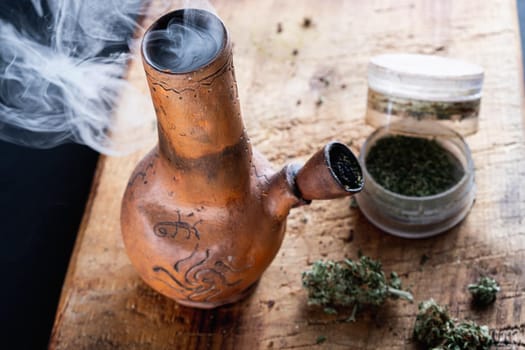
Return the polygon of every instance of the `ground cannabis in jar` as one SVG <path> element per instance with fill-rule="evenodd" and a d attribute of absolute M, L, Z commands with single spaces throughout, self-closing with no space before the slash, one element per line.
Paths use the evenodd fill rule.
<path fill-rule="evenodd" d="M 420 197 L 434 195 L 445 191 L 455 185 L 464 175 L 463 167 L 456 157 L 434 140 L 416 137 L 398 135 L 380 138 L 371 148 L 365 159 L 368 172 L 377 183 L 388 190 L 402 195 Z"/>

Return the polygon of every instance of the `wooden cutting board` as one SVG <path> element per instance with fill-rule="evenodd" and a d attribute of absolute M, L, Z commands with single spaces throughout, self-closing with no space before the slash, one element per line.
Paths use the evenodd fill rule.
<path fill-rule="evenodd" d="M 50 344 L 50 349 L 281 349 L 310 348 L 343 349 L 416 349 L 410 338 L 418 303 L 390 301 L 374 314 L 365 313 L 357 323 L 345 323 L 346 315 L 328 315 L 306 305 L 306 293 L 301 287 L 301 273 L 314 261 L 322 258 L 339 259 L 356 257 L 359 248 L 365 254 L 381 260 L 387 272 L 398 271 L 418 302 L 431 297 L 448 306 L 452 316 L 471 319 L 490 327 L 501 348 L 516 349 L 525 347 L 525 182 L 525 151 L 523 117 L 523 85 L 516 3 L 511 0 L 473 1 L 464 0 L 288 1 L 217 1 L 212 4 L 229 29 L 234 45 L 234 59 L 244 120 L 252 143 L 278 167 L 292 160 L 304 160 L 329 140 L 336 139 L 349 143 L 356 152 L 373 129 L 364 124 L 367 62 L 372 55 L 389 52 L 403 52 L 436 54 L 463 59 L 482 65 L 486 72 L 479 133 L 466 138 L 472 150 L 476 169 L 477 200 L 467 219 L 444 235 L 425 240 L 407 240 L 387 235 L 370 224 L 356 208 L 350 208 L 348 199 L 318 202 L 294 210 L 289 218 L 287 234 L 280 252 L 263 277 L 255 293 L 247 300 L 214 310 L 202 311 L 182 307 L 155 292 L 141 281 L 126 256 L 120 234 L 119 215 L 121 197 L 131 171 L 147 149 L 125 157 L 101 157 L 62 293 Z M 472 310 L 466 288 L 481 274 L 495 275 L 503 288 L 495 304 L 484 311 Z M 136 59 L 130 66 L 128 80 L 144 94 L 148 93 L 140 61 Z M 125 113 L 132 97 L 124 95 L 115 115 Z M 316 344 L 319 336 L 326 336 L 326 342 Z M 153 113 L 150 105 L 144 105 L 145 113 Z M 153 20 L 154 14 L 145 19 L 146 25 Z M 154 0 L 151 8 L 160 9 Z"/>

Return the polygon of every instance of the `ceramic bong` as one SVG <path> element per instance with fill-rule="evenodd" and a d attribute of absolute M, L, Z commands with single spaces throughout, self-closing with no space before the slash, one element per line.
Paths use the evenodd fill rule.
<path fill-rule="evenodd" d="M 318 151 L 303 167 L 291 163 L 275 174 L 268 162 L 252 148 L 244 129 L 240 109 L 232 59 L 231 43 L 224 25 L 216 16 L 203 10 L 186 9 L 172 12 L 158 19 L 147 31 L 142 44 L 143 61 L 158 121 L 158 144 L 138 165 L 132 174 L 122 202 L 121 225 L 125 245 L 129 258 L 144 281 L 156 290 L 184 305 L 202 308 L 211 308 L 237 301 L 250 292 L 279 250 L 285 232 L 286 218 L 290 209 L 317 199 L 328 199 L 354 194 L 362 189 L 363 181 L 358 161 L 346 145 L 333 141 Z M 192 36 L 197 32 L 198 47 L 188 48 L 182 35 Z M 180 49 L 169 46 L 181 43 Z"/>

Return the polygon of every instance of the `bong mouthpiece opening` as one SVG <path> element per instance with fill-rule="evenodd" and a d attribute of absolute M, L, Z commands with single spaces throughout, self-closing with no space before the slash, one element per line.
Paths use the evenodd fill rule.
<path fill-rule="evenodd" d="M 343 144 L 337 142 L 333 142 L 326 147 L 325 152 L 327 153 L 326 157 L 328 165 L 334 177 L 346 191 L 355 193 L 361 191 L 364 184 L 364 180 L 360 164 L 358 160 L 348 147 Z"/>
<path fill-rule="evenodd" d="M 361 191 L 364 185 L 364 179 L 361 167 L 357 158 L 347 146 L 338 142 L 330 142 L 324 147 L 310 158 L 304 166 L 299 171 L 296 176 L 295 183 L 303 200 L 330 199 L 352 195 Z"/>
<path fill-rule="evenodd" d="M 142 50 L 145 61 L 154 68 L 165 73 L 182 74 L 194 71 L 207 65 L 214 60 L 225 46 L 227 35 L 226 28 L 218 17 L 208 11 L 197 9 L 184 9 L 171 12 L 158 19 L 147 31 L 143 38 Z"/>

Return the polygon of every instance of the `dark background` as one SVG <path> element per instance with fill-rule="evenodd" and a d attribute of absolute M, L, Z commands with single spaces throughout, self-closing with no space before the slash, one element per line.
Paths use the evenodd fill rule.
<path fill-rule="evenodd" d="M 46 349 L 63 281 L 91 184 L 98 157 L 97 153 L 84 146 L 73 144 L 65 144 L 49 150 L 35 150 L 13 145 L 0 141 L 0 275 L 2 287 L 0 297 L 0 347 L 4 349 Z M 0 0 L 0 18 L 14 21 L 18 12 L 24 14 L 16 25 L 28 26 L 37 32 L 46 32 L 46 18 L 40 18 L 30 11 L 29 0 Z M 518 5 L 521 33 L 524 29 L 525 0 L 518 0 Z M 522 48 L 525 46 L 522 33 Z M 108 51 L 121 49 L 116 47 Z"/>
<path fill-rule="evenodd" d="M 89 193 L 98 157 L 98 153 L 84 146 L 70 143 L 46 150 L 30 149 L 0 141 L 0 276 L 1 280 L 0 305 L 0 349 L 46 349 L 54 320 L 55 314 L 70 256 Z M 53 33 L 49 30 L 51 18 L 43 0 L 44 17 L 39 17 L 34 11 L 29 0 L 0 0 L 0 18 L 29 33 L 41 43 L 48 43 Z M 21 131 L 17 135 L 20 139 L 31 140 L 54 135 L 42 135 Z M 114 52 L 127 50 L 125 46 L 112 44 L 100 54 L 106 56 Z M 2 122 L 4 116 L 0 115 L 0 128 L 6 127 Z M 5 62 L 0 62 L 0 70 L 5 67 Z"/>

